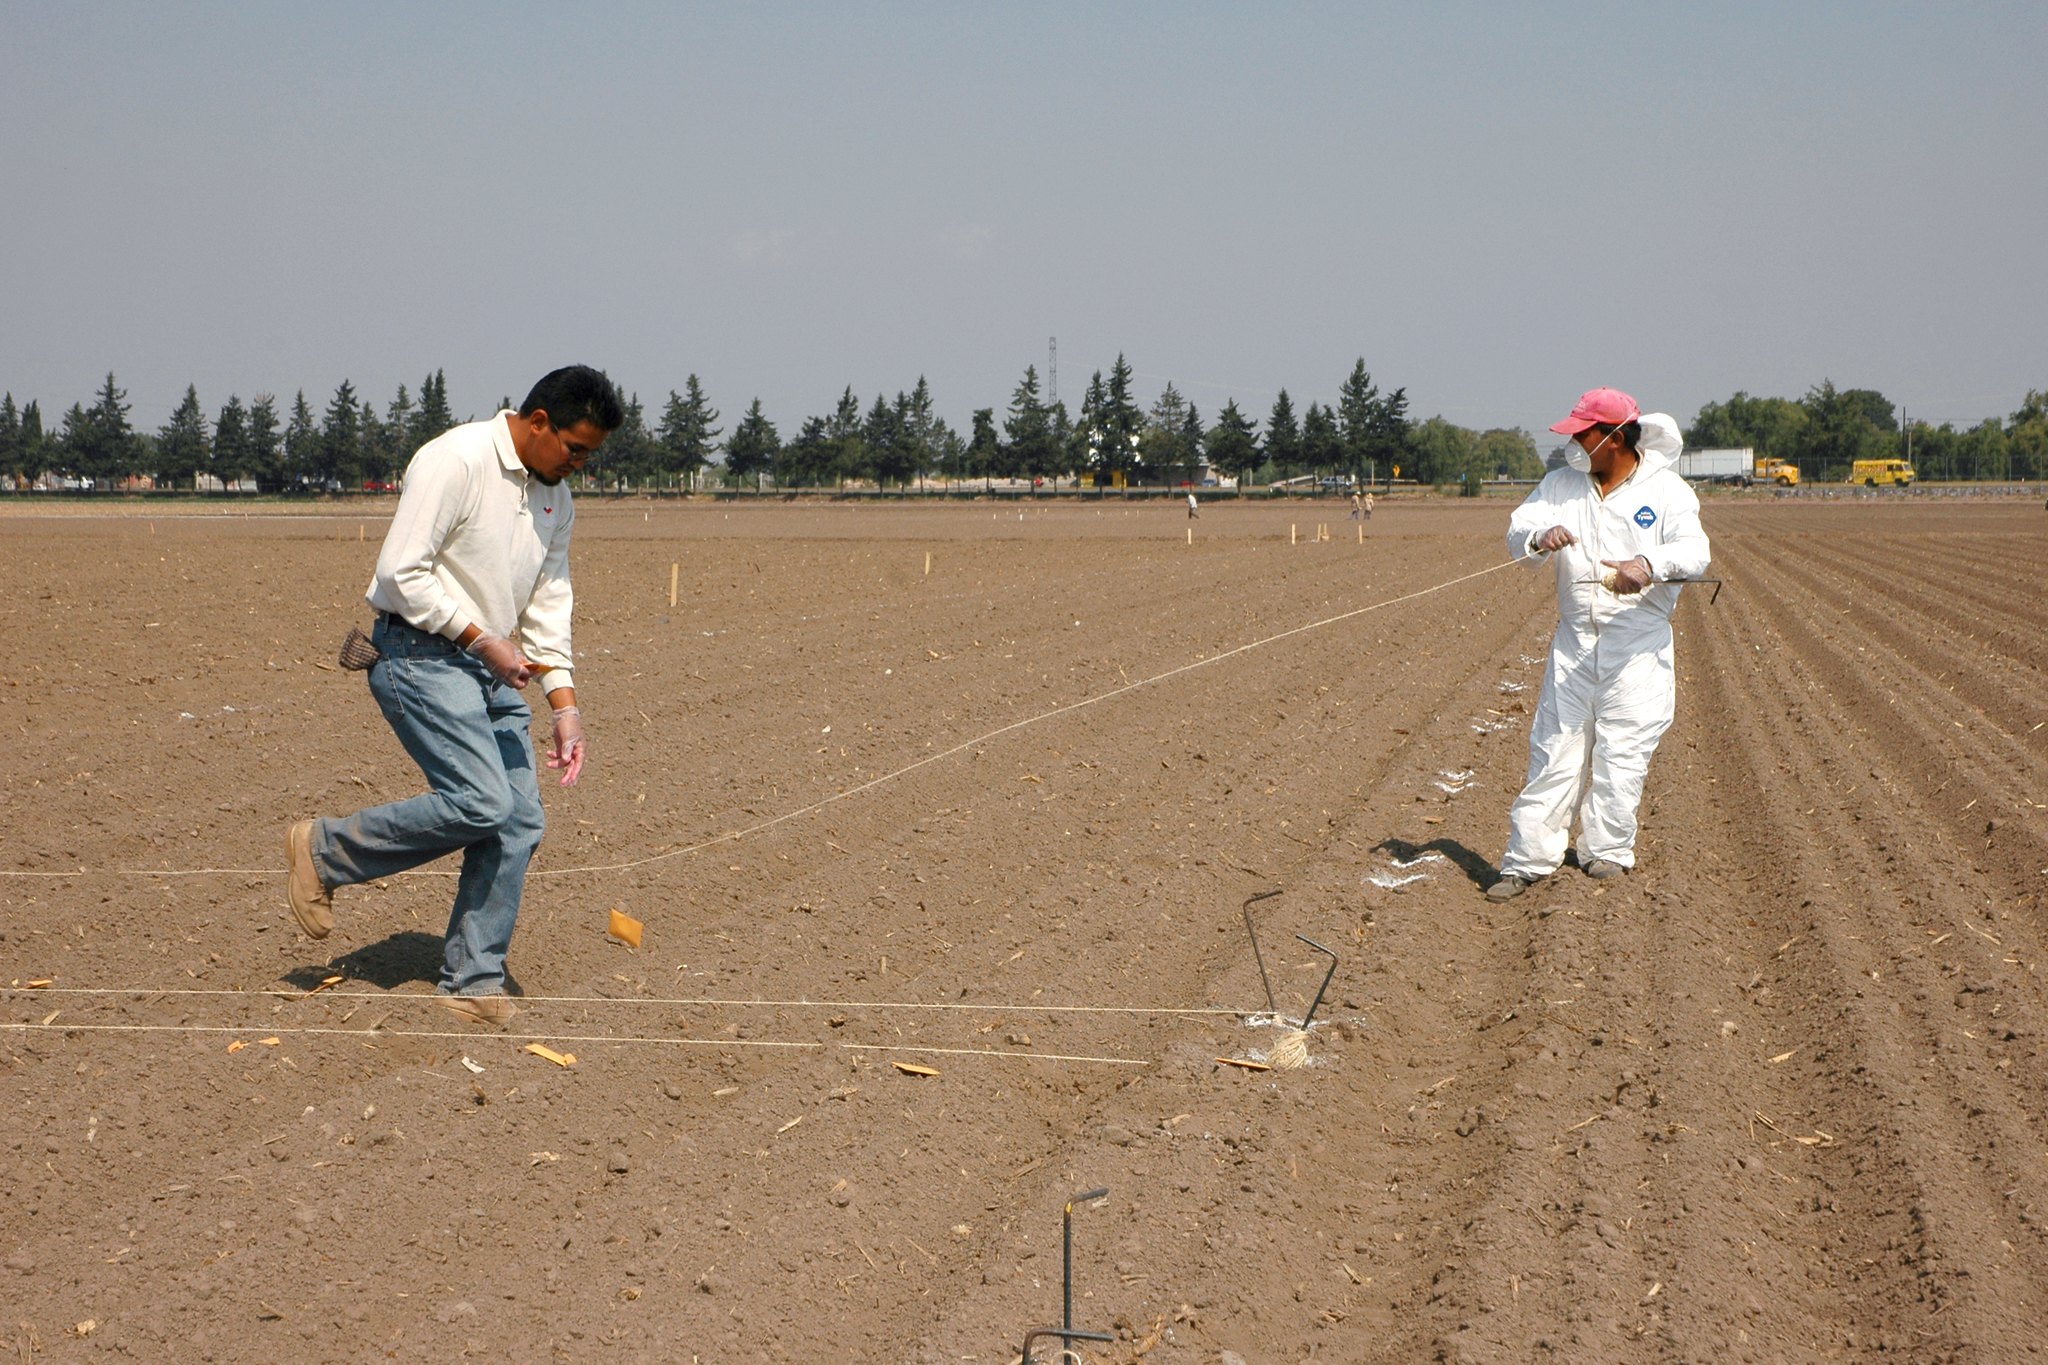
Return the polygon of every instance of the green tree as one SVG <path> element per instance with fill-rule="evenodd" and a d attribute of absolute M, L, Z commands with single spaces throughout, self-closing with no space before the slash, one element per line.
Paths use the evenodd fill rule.
<path fill-rule="evenodd" d="M 1065 462 L 1068 469 L 1093 471 L 1099 467 L 1103 433 L 1103 412 L 1108 402 L 1100 370 L 1094 372 L 1085 392 L 1078 419 L 1069 435 L 1069 443 Z"/>
<path fill-rule="evenodd" d="M 965 472 L 971 477 L 984 477 L 986 487 L 992 487 L 992 478 L 1004 462 L 1002 443 L 997 433 L 992 407 L 974 410 L 972 436 L 964 455 Z"/>
<path fill-rule="evenodd" d="M 936 467 L 939 454 L 937 440 L 939 424 L 933 410 L 933 402 L 926 378 L 922 374 L 907 397 L 899 393 L 897 403 L 897 414 L 906 455 L 921 485 L 928 474 Z"/>
<path fill-rule="evenodd" d="M 45 430 L 38 400 L 29 400 L 22 406 L 20 424 L 20 461 L 25 472 L 32 477 L 41 475 L 58 453 L 52 438 Z"/>
<path fill-rule="evenodd" d="M 1531 435 L 1520 428 L 1493 428 L 1482 433 L 1477 437 L 1476 465 L 1484 478 L 1540 479 L 1544 472 L 1543 460 Z"/>
<path fill-rule="evenodd" d="M 908 396 L 899 391 L 893 404 L 879 393 L 862 424 L 861 437 L 867 454 L 868 466 L 880 488 L 892 482 L 906 488 L 917 472 L 915 461 L 904 426 L 904 416 L 909 403 Z"/>
<path fill-rule="evenodd" d="M 864 420 L 859 400 L 849 384 L 843 391 L 825 425 L 830 451 L 829 474 L 842 489 L 848 479 L 861 480 L 872 476 L 870 455 L 864 439 Z"/>
<path fill-rule="evenodd" d="M 418 448 L 456 425 L 448 405 L 444 370 L 437 370 L 422 381 L 418 406 L 412 414 L 404 454 L 407 461 Z"/>
<path fill-rule="evenodd" d="M 109 371 L 91 409 L 74 408 L 80 419 L 74 424 L 70 412 L 66 417 L 64 443 L 68 459 L 74 472 L 107 484 L 136 472 L 143 458 L 143 443 L 129 424 L 127 394 L 118 387 L 114 374 Z"/>
<path fill-rule="evenodd" d="M 319 485 L 322 441 L 302 388 L 296 394 L 292 411 L 284 435 L 285 466 L 289 482 L 302 487 Z"/>
<path fill-rule="evenodd" d="M 1890 403 L 1870 390 L 1839 390 L 1825 378 L 1800 401 L 1807 414 L 1797 458 L 1803 473 L 1829 480 L 1847 479 L 1855 460 L 1887 457 L 1895 447 L 1889 433 L 1897 430 Z"/>
<path fill-rule="evenodd" d="M 232 394 L 219 411 L 214 426 L 212 449 L 211 472 L 225 484 L 230 485 L 254 473 L 247 411 L 238 396 Z"/>
<path fill-rule="evenodd" d="M 1301 433 L 1301 460 L 1309 470 L 1318 474 L 1336 471 L 1345 467 L 1345 447 L 1335 415 L 1330 407 L 1312 402 L 1303 414 Z"/>
<path fill-rule="evenodd" d="M 697 471 L 710 464 L 717 449 L 716 440 L 723 430 L 715 425 L 720 414 L 710 406 L 697 376 L 693 373 L 686 378 L 685 393 L 680 396 L 671 389 L 658 433 L 668 471 L 686 480 L 694 488 Z"/>
<path fill-rule="evenodd" d="M 1097 447 L 1096 463 L 1101 472 L 1113 476 L 1121 473 L 1127 477 L 1140 464 L 1139 439 L 1144 427 L 1144 414 L 1137 406 L 1132 395 L 1133 372 L 1124 355 L 1119 353 L 1107 382 L 1099 415 L 1100 436 Z"/>
<path fill-rule="evenodd" d="M 1228 400 L 1205 439 L 1206 452 L 1210 464 L 1219 470 L 1234 471 L 1238 474 L 1241 488 L 1249 485 L 1263 456 L 1255 437 L 1255 424 L 1240 412 L 1233 398 Z"/>
<path fill-rule="evenodd" d="M 210 438 L 205 417 L 196 393 L 196 386 L 188 384 L 187 392 L 167 422 L 159 431 L 155 445 L 153 473 L 164 487 L 195 484 L 197 474 L 209 468 Z"/>
<path fill-rule="evenodd" d="M 10 390 L 0 401 L 0 476 L 18 484 L 24 481 L 26 473 L 19 412 Z"/>
<path fill-rule="evenodd" d="M 1752 448 L 1758 458 L 1773 457 L 1797 462 L 1808 417 L 1807 409 L 1795 401 L 1781 398 L 1758 398 L 1739 391 L 1724 403 L 1703 405 L 1685 437 L 1687 445 L 1697 448 Z"/>
<path fill-rule="evenodd" d="M 829 434 L 827 420 L 817 415 L 806 418 L 796 439 L 781 448 L 775 472 L 778 484 L 790 488 L 819 485 L 834 475 L 834 444 Z"/>
<path fill-rule="evenodd" d="M 644 407 L 636 392 L 628 397 L 620 390 L 623 419 L 619 428 L 608 436 L 599 453 L 602 464 L 600 487 L 639 487 L 653 480 L 661 466 L 663 447 L 646 425 Z"/>
<path fill-rule="evenodd" d="M 752 477 L 758 491 L 764 475 L 773 469 L 781 447 L 775 426 L 763 413 L 760 400 L 756 396 L 734 430 L 726 448 L 726 465 L 729 476 L 743 483 Z"/>
<path fill-rule="evenodd" d="M 285 464 L 274 397 L 268 393 L 258 395 L 250 406 L 248 424 L 249 475 L 254 478 L 260 491 L 275 492 L 285 487 Z"/>
<path fill-rule="evenodd" d="M 1476 463 L 1478 450 L 1476 434 L 1439 416 L 1434 416 L 1417 425 L 1414 430 L 1409 453 L 1409 471 L 1418 482 L 1439 485 L 1461 480 Z"/>
<path fill-rule="evenodd" d="M 2031 480 L 2048 479 L 2048 391 L 2029 390 L 2020 408 L 2011 415 L 2007 431 L 2013 477 Z"/>
<path fill-rule="evenodd" d="M 327 487 L 351 488 L 360 479 L 362 435 L 361 409 L 351 382 L 345 379 L 338 387 L 323 417 L 319 441 L 316 471 L 317 478 Z"/>
<path fill-rule="evenodd" d="M 1263 443 L 1265 458 L 1272 466 L 1272 478 L 1290 478 L 1298 472 L 1302 461 L 1302 438 L 1291 398 L 1284 388 L 1279 392 L 1271 410 Z"/>
<path fill-rule="evenodd" d="M 2003 425 L 1996 418 L 1987 418 L 1961 436 L 1958 460 L 1963 467 L 1963 477 L 1972 480 L 2002 481 L 2011 477 L 2010 444 Z"/>
<path fill-rule="evenodd" d="M 383 417 L 377 472 L 382 479 L 394 479 L 409 461 L 415 447 L 412 443 L 418 409 L 407 386 L 401 382 Z"/>
<path fill-rule="evenodd" d="M 1341 384 L 1336 411 L 1343 450 L 1340 467 L 1355 478 L 1362 477 L 1372 456 L 1373 438 L 1379 419 L 1381 400 L 1378 388 L 1366 369 L 1363 359 L 1359 357 L 1352 372 Z"/>
<path fill-rule="evenodd" d="M 1030 479 L 1056 474 L 1062 462 L 1060 443 L 1048 410 L 1043 403 L 1035 365 L 1028 365 L 1024 375 L 1014 391 L 1004 424 L 1005 443 L 998 472 Z"/>

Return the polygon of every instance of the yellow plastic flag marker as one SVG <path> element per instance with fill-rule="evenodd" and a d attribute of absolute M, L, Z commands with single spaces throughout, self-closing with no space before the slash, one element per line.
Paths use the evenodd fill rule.
<path fill-rule="evenodd" d="M 49 987 L 53 984 L 53 978 L 30 979 L 26 984 L 27 989 L 41 989 Z"/>
<path fill-rule="evenodd" d="M 924 1077 L 934 1077 L 941 1074 L 937 1069 L 913 1063 L 901 1061 L 892 1061 L 892 1065 L 900 1072 L 909 1075 Z"/>
<path fill-rule="evenodd" d="M 562 1067 L 572 1067 L 577 1060 L 574 1054 L 559 1053 L 539 1043 L 528 1043 L 521 1050 L 542 1058 Z"/>
<path fill-rule="evenodd" d="M 248 1045 L 246 1040 L 237 1039 L 233 1041 L 228 1045 L 227 1052 L 231 1054 L 244 1050 Z"/>
<path fill-rule="evenodd" d="M 636 949 L 641 946 L 644 927 L 642 922 L 627 915 L 615 908 L 610 911 L 608 932 L 610 936 Z"/>
<path fill-rule="evenodd" d="M 265 1046 L 274 1047 L 281 1045 L 281 1037 L 272 1036 L 260 1040 L 260 1043 Z"/>

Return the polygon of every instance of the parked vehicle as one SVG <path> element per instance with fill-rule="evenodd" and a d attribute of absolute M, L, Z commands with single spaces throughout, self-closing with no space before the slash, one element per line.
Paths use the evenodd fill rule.
<path fill-rule="evenodd" d="M 1801 477 L 1798 467 L 1790 462 L 1774 457 L 1766 457 L 1755 461 L 1752 477 L 1755 482 L 1771 482 L 1783 487 L 1798 486 Z"/>
<path fill-rule="evenodd" d="M 1681 451 L 1675 462 L 1676 473 L 1690 480 L 1724 483 L 1749 483 L 1754 461 L 1754 450 L 1746 448 L 1709 448 Z"/>
<path fill-rule="evenodd" d="M 1915 470 L 1907 461 L 1900 459 L 1880 459 L 1876 460 L 1858 460 L 1853 463 L 1849 482 L 1871 487 L 1883 485 L 1908 486 L 1915 482 L 1917 477 Z"/>

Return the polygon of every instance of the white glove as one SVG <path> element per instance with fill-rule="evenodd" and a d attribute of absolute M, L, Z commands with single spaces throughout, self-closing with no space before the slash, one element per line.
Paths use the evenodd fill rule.
<path fill-rule="evenodd" d="M 502 684 L 516 689 L 523 688 L 539 670 L 526 658 L 518 645 L 508 639 L 481 632 L 464 648 L 465 652 L 479 660 Z"/>
<path fill-rule="evenodd" d="M 575 705 L 553 710 L 553 741 L 547 757 L 547 766 L 551 769 L 565 769 L 559 784 L 563 786 L 573 785 L 578 781 L 585 757 L 586 747 L 579 709 Z"/>

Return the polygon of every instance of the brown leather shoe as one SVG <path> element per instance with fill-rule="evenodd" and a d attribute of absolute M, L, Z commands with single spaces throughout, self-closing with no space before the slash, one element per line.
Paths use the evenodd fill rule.
<path fill-rule="evenodd" d="M 334 926 L 331 893 L 318 876 L 312 852 L 313 820 L 302 820 L 290 826 L 287 837 L 288 902 L 298 922 L 309 937 L 319 939 L 326 937 Z"/>
<path fill-rule="evenodd" d="M 503 994 L 477 995 L 437 994 L 438 1001 L 447 1009 L 468 1021 L 504 1029 L 520 1012 L 511 998 Z"/>

